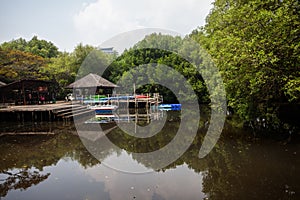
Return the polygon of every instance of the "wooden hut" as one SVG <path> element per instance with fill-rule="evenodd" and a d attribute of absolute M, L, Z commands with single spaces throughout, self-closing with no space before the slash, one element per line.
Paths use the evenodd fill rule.
<path fill-rule="evenodd" d="M 49 90 L 49 86 L 53 83 L 52 82 L 40 80 L 24 79 L 22 80 L 16 81 L 11 83 L 0 86 L 0 101 L 3 103 L 13 103 L 17 105 L 21 105 L 34 104 L 42 103 L 53 100 L 52 99 L 54 94 Z"/>
<path fill-rule="evenodd" d="M 76 96 L 82 96 L 84 97 L 89 95 L 100 94 L 112 94 L 113 89 L 117 87 L 119 87 L 118 86 L 111 82 L 96 74 L 91 73 L 79 79 L 74 82 L 66 87 L 66 88 L 71 89 L 76 93 Z"/>

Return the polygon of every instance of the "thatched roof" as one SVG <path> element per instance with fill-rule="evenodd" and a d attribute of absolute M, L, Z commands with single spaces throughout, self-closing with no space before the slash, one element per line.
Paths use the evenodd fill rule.
<path fill-rule="evenodd" d="M 90 73 L 82 78 L 67 86 L 66 88 L 91 88 L 98 87 L 109 88 L 113 88 L 118 87 L 118 86 L 105 79 L 100 76 L 99 75 Z"/>

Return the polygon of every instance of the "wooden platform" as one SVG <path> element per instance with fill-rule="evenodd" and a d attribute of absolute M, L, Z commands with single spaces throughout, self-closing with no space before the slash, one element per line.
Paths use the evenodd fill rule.
<path fill-rule="evenodd" d="M 100 98 L 95 98 L 87 97 L 86 99 L 81 102 L 84 104 L 92 104 L 90 105 L 99 104 L 111 104 L 116 105 L 120 107 L 120 105 L 124 105 L 128 108 L 148 108 L 152 106 L 153 105 L 157 105 L 157 106 L 163 102 L 163 97 L 158 93 L 154 93 L 152 97 L 151 95 L 147 93 L 148 94 L 134 95 L 124 94 L 120 94 L 108 95 L 108 97 Z"/>
<path fill-rule="evenodd" d="M 68 102 L 58 102 L 54 104 L 29 105 L 13 106 L 9 106 L 5 108 L 0 108 L 0 118 L 1 122 L 10 121 L 18 121 L 22 122 L 27 121 L 51 121 L 66 120 L 70 119 L 75 115 L 77 116 L 92 113 L 92 111 L 85 106 L 80 104 L 76 104 Z"/>
<path fill-rule="evenodd" d="M 72 120 L 74 116 L 77 119 L 86 116 L 90 117 L 94 116 L 94 111 L 87 108 L 87 104 L 81 104 L 85 101 L 79 101 L 67 102 L 62 101 L 52 104 L 26 105 L 20 105 L 16 106 L 8 105 L 6 107 L 0 108 L 0 122 L 11 121 L 21 122 L 30 121 L 34 122 L 39 121 L 49 121 Z M 152 105 L 157 105 L 162 102 L 162 98 L 159 94 L 155 94 L 152 98 L 148 93 L 144 98 L 137 98 L 135 95 L 134 98 L 120 99 L 120 95 L 108 97 L 106 104 L 112 104 L 116 105 L 120 108 L 127 108 L 131 107 L 136 109 L 141 108 L 146 108 L 147 111 Z M 91 102 L 91 104 L 98 104 L 98 102 Z M 147 112 L 147 118 L 149 122 L 149 117 Z"/>
<path fill-rule="evenodd" d="M 1 108 L 0 111 L 1 112 L 7 112 L 24 111 L 51 111 L 57 109 L 65 108 L 73 106 L 72 105 L 72 104 L 68 102 L 58 102 L 54 104 L 47 104 L 31 105 L 27 105 L 13 106 L 9 106 L 5 108 Z"/>

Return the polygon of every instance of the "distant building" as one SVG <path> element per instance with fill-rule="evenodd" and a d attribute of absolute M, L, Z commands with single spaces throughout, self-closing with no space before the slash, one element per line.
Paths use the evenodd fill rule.
<path fill-rule="evenodd" d="M 114 52 L 113 47 L 108 47 L 110 48 L 100 48 L 101 51 L 108 54 L 113 54 Z"/>

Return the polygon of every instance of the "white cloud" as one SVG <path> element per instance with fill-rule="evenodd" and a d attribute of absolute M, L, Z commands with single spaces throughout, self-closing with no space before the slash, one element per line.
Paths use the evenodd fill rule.
<path fill-rule="evenodd" d="M 75 27 L 79 34 L 82 42 L 97 45 L 110 38 L 118 34 L 123 32 L 146 27 L 168 29 L 173 30 L 182 34 L 187 34 L 197 27 L 204 24 L 207 15 L 212 7 L 211 0 L 142 0 L 96 0 L 98 1 L 83 6 L 80 12 L 73 17 Z"/>
<path fill-rule="evenodd" d="M 206 196 L 202 191 L 203 177 L 203 173 L 196 173 L 192 170 L 188 168 L 186 164 L 178 166 L 174 169 L 169 169 L 164 172 L 156 172 L 141 174 L 130 174 L 118 172 L 105 166 L 101 164 L 84 170 L 84 174 L 85 173 L 93 180 L 97 182 L 105 183 L 105 191 L 109 193 L 110 198 L 116 200 L 130 199 L 134 196 L 138 199 L 142 199 L 149 200 L 153 199 L 154 194 L 158 195 L 163 199 L 202 199 Z"/>

